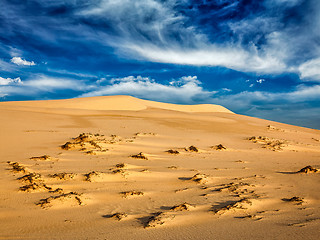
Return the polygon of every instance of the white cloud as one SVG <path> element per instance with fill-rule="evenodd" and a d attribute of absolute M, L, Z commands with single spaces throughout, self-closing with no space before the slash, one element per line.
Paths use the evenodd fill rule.
<path fill-rule="evenodd" d="M 17 65 L 32 66 L 36 65 L 33 61 L 29 61 L 25 60 L 20 57 L 13 57 L 11 60 L 11 62 Z"/>
<path fill-rule="evenodd" d="M 186 103 L 190 104 L 199 101 L 210 98 L 215 92 L 205 90 L 200 86 L 201 82 L 197 78 L 196 76 L 186 76 L 179 79 L 175 81 L 171 81 L 168 85 L 155 82 L 154 80 L 148 77 L 135 76 L 129 76 L 122 78 L 114 78 L 109 81 L 114 84 L 112 85 L 100 86 L 99 88 L 90 92 L 81 95 L 80 97 L 85 97 L 107 95 L 130 95 L 135 97 L 148 99 L 158 101 L 170 102 L 177 103 Z"/>
<path fill-rule="evenodd" d="M 20 78 L 21 77 L 13 78 L 14 79 L 10 78 L 4 78 L 0 77 L 0 86 L 8 85 L 17 84 L 21 84 L 23 83 Z"/>
<path fill-rule="evenodd" d="M 316 58 L 308 61 L 301 65 L 300 65 L 298 69 L 300 73 L 300 78 L 304 80 L 313 80 L 320 81 L 320 58 Z"/>
<path fill-rule="evenodd" d="M 256 82 L 261 84 L 266 80 L 264 79 L 258 79 L 260 80 L 256 80 Z"/>
<path fill-rule="evenodd" d="M 222 88 L 222 91 L 227 92 L 232 92 L 232 90 L 228 88 Z"/>

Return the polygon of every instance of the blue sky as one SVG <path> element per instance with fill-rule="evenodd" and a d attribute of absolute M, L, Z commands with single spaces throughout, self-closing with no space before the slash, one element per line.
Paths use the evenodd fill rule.
<path fill-rule="evenodd" d="M 222 105 L 238 113 L 308 127 L 320 129 L 320 1 L 316 0 L 167 0 L 27 0 L 1 0 L 0 11 L 0 101 L 54 99 L 107 95 L 124 94 L 146 99 L 173 103 L 188 104 L 212 103 Z"/>

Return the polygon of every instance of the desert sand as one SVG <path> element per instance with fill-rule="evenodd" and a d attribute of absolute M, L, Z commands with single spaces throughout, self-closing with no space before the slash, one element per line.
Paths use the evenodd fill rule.
<path fill-rule="evenodd" d="M 48 101 L 6 102 L 0 103 L 0 147 L 0 239 L 320 239 L 320 131 L 239 115 L 219 105 L 201 105 L 187 106 L 153 102 L 126 96 L 112 96 Z"/>

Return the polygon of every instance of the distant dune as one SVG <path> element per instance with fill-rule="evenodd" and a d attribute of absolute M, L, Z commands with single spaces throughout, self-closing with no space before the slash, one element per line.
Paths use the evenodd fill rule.
<path fill-rule="evenodd" d="M 178 105 L 148 101 L 126 96 L 110 96 L 61 100 L 14 102 L 0 102 L 0 239 L 295 239 L 319 239 L 320 217 L 320 131 L 235 114 L 220 105 Z"/>
<path fill-rule="evenodd" d="M 38 108 L 76 109 L 89 110 L 123 110 L 134 111 L 143 110 L 149 108 L 155 108 L 162 109 L 185 112 L 219 112 L 232 113 L 231 111 L 219 105 L 208 104 L 192 105 L 183 105 L 164 103 L 157 102 L 139 99 L 134 97 L 128 96 L 118 95 L 120 96 L 108 96 L 94 97 L 80 98 L 61 100 L 32 101 L 10 102 L 0 103 L 0 105 L 7 106 L 16 106 Z"/>

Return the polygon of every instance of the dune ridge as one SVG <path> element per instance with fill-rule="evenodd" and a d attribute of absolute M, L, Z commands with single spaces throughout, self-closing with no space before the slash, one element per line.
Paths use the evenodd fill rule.
<path fill-rule="evenodd" d="M 222 106 L 218 105 L 209 104 L 189 105 L 180 105 L 176 104 L 164 103 L 152 101 L 139 99 L 134 97 L 122 95 L 112 96 L 93 97 L 79 98 L 59 100 L 51 100 L 29 101 L 4 102 L 0 103 L 0 106 L 16 106 L 21 107 L 44 108 L 71 109 L 94 110 L 120 110 L 135 111 L 144 110 L 148 108 L 166 109 L 167 110 L 186 112 L 217 112 L 232 113 L 231 111 Z"/>

